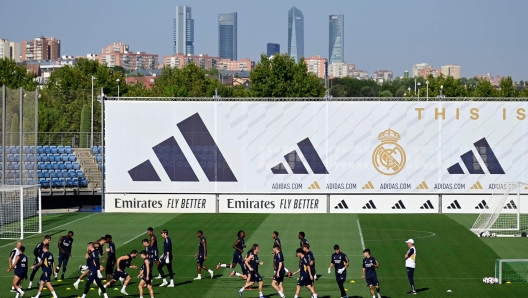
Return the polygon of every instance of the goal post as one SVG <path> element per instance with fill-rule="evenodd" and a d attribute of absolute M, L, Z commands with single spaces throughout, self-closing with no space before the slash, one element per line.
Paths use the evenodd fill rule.
<path fill-rule="evenodd" d="M 41 192 L 39 186 L 6 186 L 0 186 L 0 239 L 24 239 L 25 234 L 36 234 L 42 232 Z"/>
<path fill-rule="evenodd" d="M 510 282 L 528 282 L 528 259 L 497 259 L 495 262 L 495 278 L 497 278 L 499 284 Z"/>
<path fill-rule="evenodd" d="M 528 185 L 522 182 L 515 182 L 511 183 L 505 183 L 508 187 L 504 190 L 494 193 L 486 202 L 486 208 L 484 208 L 470 230 L 477 235 L 483 237 L 495 236 L 500 237 L 505 237 L 526 236 L 528 232 L 528 196 L 521 193 Z"/>

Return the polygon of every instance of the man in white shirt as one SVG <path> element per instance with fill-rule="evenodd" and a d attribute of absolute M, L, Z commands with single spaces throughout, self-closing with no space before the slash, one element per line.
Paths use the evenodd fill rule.
<path fill-rule="evenodd" d="M 414 279 L 414 273 L 416 265 L 416 248 L 414 245 L 414 239 L 410 239 L 406 241 L 406 243 L 409 249 L 408 250 L 404 257 L 406 261 L 405 260 L 405 264 L 407 271 L 408 277 L 411 287 L 411 291 L 407 293 L 409 294 L 415 294 L 417 293 L 415 288 Z"/>
<path fill-rule="evenodd" d="M 20 251 L 20 247 L 22 246 L 22 242 L 17 242 L 15 247 L 11 252 L 8 259 L 9 266 L 8 268 L 15 264 L 16 258 L 21 252 Z M 11 288 L 11 292 L 15 292 L 15 290 L 13 286 Z"/>

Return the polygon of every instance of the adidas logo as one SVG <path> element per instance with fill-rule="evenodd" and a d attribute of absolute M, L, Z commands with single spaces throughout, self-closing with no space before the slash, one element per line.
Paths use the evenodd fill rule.
<path fill-rule="evenodd" d="M 517 209 L 517 207 L 514 201 L 512 200 L 504 206 L 504 209 Z"/>
<path fill-rule="evenodd" d="M 424 181 L 420 184 L 418 184 L 420 185 L 415 188 L 418 189 L 424 190 L 429 189 L 429 188 L 425 181 Z"/>
<path fill-rule="evenodd" d="M 309 190 L 320 189 L 321 189 L 317 181 L 314 181 L 308 188 Z"/>
<path fill-rule="evenodd" d="M 475 190 L 479 189 L 483 189 L 483 188 L 480 182 L 478 181 L 469 189 Z"/>
<path fill-rule="evenodd" d="M 333 208 L 335 209 L 349 209 L 348 205 L 346 204 L 345 200 L 343 200 L 339 203 L 338 204 L 338 205 Z"/>
<path fill-rule="evenodd" d="M 194 155 L 190 158 L 196 158 L 200 166 L 210 182 L 237 182 L 237 180 L 212 136 L 198 113 L 197 113 L 177 124 L 177 126 Z M 174 137 L 171 137 L 152 148 L 166 173 L 172 182 L 198 182 L 199 180 L 188 161 L 188 157 L 184 155 L 179 144 Z M 150 160 L 147 160 L 127 172 L 134 182 L 145 181 L 161 181 L 160 177 L 154 168 Z"/>
<path fill-rule="evenodd" d="M 371 200 L 369 200 L 366 204 L 366 205 L 361 208 L 363 209 L 377 209 L 373 201 Z"/>
<path fill-rule="evenodd" d="M 308 165 L 311 169 L 314 174 L 329 174 L 324 164 L 312 143 L 308 137 L 297 144 Z M 296 150 L 294 150 L 284 156 L 286 163 L 290 168 L 293 174 L 309 174 L 299 155 Z M 272 174 L 288 174 L 288 172 L 285 165 L 282 162 L 271 168 Z"/>
<path fill-rule="evenodd" d="M 485 201 L 486 200 L 482 200 L 475 208 L 476 209 L 489 209 L 489 207 Z"/>
<path fill-rule="evenodd" d="M 370 181 L 366 183 L 362 188 L 363 189 L 375 189 L 375 188 L 372 182 Z"/>
<path fill-rule="evenodd" d="M 462 209 L 460 205 L 456 199 L 454 202 L 452 202 L 448 207 L 447 205 L 447 209 Z"/>
<path fill-rule="evenodd" d="M 429 199 L 428 201 L 427 199 L 426 203 L 422 204 L 424 205 L 419 208 L 421 209 L 434 209 L 434 207 Z"/>
<path fill-rule="evenodd" d="M 406 209 L 406 208 L 402 201 L 400 200 L 391 208 L 394 209 Z"/>
<path fill-rule="evenodd" d="M 503 169 L 494 153 L 486 139 L 487 138 L 483 138 L 478 141 L 474 143 L 475 148 L 478 153 L 481 157 L 484 163 L 484 165 L 488 170 L 490 174 L 505 174 Z M 469 174 L 485 174 L 482 166 L 476 158 L 472 150 L 470 150 L 460 156 Z M 446 169 L 451 174 L 465 174 L 459 162 Z"/>

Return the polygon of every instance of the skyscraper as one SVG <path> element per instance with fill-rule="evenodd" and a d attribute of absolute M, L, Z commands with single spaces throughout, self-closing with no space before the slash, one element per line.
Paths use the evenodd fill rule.
<path fill-rule="evenodd" d="M 269 57 L 278 53 L 279 55 L 280 53 L 280 45 L 278 44 L 272 43 L 268 43 L 267 46 L 267 52 L 266 52 L 268 57 Z"/>
<path fill-rule="evenodd" d="M 237 60 L 237 12 L 231 13 L 225 13 L 219 14 L 218 23 L 218 54 L 220 58 L 225 59 Z"/>
<path fill-rule="evenodd" d="M 288 15 L 288 54 L 297 61 L 299 61 L 301 57 L 304 57 L 304 17 L 302 13 L 299 9 L 294 6 L 289 10 Z"/>
<path fill-rule="evenodd" d="M 329 60 L 330 64 L 339 62 L 344 63 L 344 15 L 330 15 L 329 18 Z"/>
<path fill-rule="evenodd" d="M 177 6 L 176 11 L 176 17 L 174 20 L 174 33 L 173 37 L 174 43 L 174 54 L 194 54 L 194 21 L 191 14 L 191 7 L 185 6 Z"/>

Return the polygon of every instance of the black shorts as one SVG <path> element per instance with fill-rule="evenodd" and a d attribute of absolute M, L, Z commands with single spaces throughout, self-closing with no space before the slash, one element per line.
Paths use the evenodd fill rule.
<path fill-rule="evenodd" d="M 367 284 L 367 286 L 378 286 L 379 284 L 379 282 L 377 276 L 373 276 L 369 277 L 365 277 L 367 278 L 365 279 Z"/>
<path fill-rule="evenodd" d="M 337 274 L 336 277 L 336 281 L 340 282 L 341 281 L 346 281 L 346 273 L 344 274 Z"/>
<path fill-rule="evenodd" d="M 69 253 L 68 255 L 60 253 L 59 252 L 58 263 L 57 267 L 60 267 L 61 264 L 64 267 L 66 267 L 68 263 L 70 257 Z"/>
<path fill-rule="evenodd" d="M 40 280 L 46 282 L 46 283 L 51 281 L 51 276 L 52 274 L 50 270 L 50 272 L 44 271 L 43 270 L 43 274 L 41 276 Z"/>
<path fill-rule="evenodd" d="M 145 283 L 147 285 L 152 285 L 152 276 L 150 276 L 148 282 L 144 276 L 142 279 Z"/>
<path fill-rule="evenodd" d="M 250 280 L 252 282 L 261 282 L 262 280 L 262 278 L 260 274 L 258 273 L 251 273 Z"/>
<path fill-rule="evenodd" d="M 27 272 L 18 272 L 14 271 L 16 272 L 13 274 L 21 279 L 27 279 Z"/>
<path fill-rule="evenodd" d="M 116 261 L 115 259 L 108 259 L 106 265 L 106 269 L 105 269 L 107 274 L 111 274 L 109 273 L 114 272 L 114 268 Z"/>
<path fill-rule="evenodd" d="M 244 264 L 244 260 L 242 256 L 239 252 L 235 252 L 233 256 L 232 263 L 234 264 L 238 263 L 241 266 L 245 265 Z"/>
<path fill-rule="evenodd" d="M 202 255 L 198 255 L 197 259 L 197 263 L 201 266 L 203 265 L 204 261 L 204 256 Z"/>
<path fill-rule="evenodd" d="M 300 276 L 297 282 L 297 285 L 300 286 L 311 286 L 313 282 L 309 277 L 310 276 Z"/>
<path fill-rule="evenodd" d="M 278 278 L 277 275 L 275 275 L 273 276 L 273 280 L 279 283 L 282 283 L 284 280 L 284 274 L 280 274 Z"/>
<path fill-rule="evenodd" d="M 127 273 L 124 271 L 117 271 L 117 269 L 114 273 L 113 278 L 113 280 L 117 280 L 116 281 L 120 279 L 121 278 L 126 279 L 128 277 L 128 273 Z"/>

